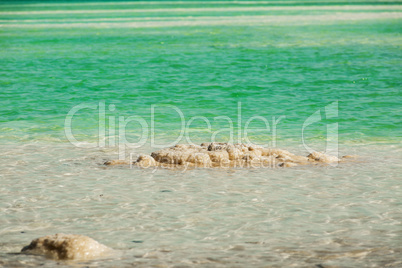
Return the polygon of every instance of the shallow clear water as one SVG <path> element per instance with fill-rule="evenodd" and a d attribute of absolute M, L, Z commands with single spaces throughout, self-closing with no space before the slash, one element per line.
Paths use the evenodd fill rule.
<path fill-rule="evenodd" d="M 331 4 L 257 1 L 248 3 L 208 2 L 175 2 L 35 4 L 0 4 L 0 156 L 0 266 L 40 265 L 53 266 L 55 262 L 41 257 L 14 254 L 36 237 L 59 232 L 85 234 L 117 250 L 116 256 L 106 259 L 72 265 L 131 266 L 147 267 L 156 265 L 213 267 L 288 266 L 400 266 L 402 252 L 400 175 L 401 169 L 401 6 L 397 1 L 383 4 L 367 1 Z M 308 148 L 323 151 L 339 143 L 339 155 L 355 154 L 360 156 L 357 160 L 335 166 L 323 166 L 265 169 L 196 169 L 184 171 L 140 169 L 125 167 L 106 167 L 101 164 L 106 160 L 152 151 L 178 141 L 200 143 L 213 139 L 218 141 L 249 142 L 282 148 L 301 154 L 308 154 Z M 305 122 L 318 111 L 311 124 Z M 66 120 L 70 111 L 71 125 Z M 337 126 L 337 140 L 333 135 Z"/>

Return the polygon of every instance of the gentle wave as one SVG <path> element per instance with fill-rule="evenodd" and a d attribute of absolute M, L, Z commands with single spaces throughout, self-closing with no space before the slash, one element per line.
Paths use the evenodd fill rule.
<path fill-rule="evenodd" d="M 13 23 L 0 25 L 0 27 L 25 28 L 85 28 L 89 27 L 94 28 L 143 28 L 154 27 L 197 26 L 235 25 L 264 25 L 268 24 L 272 25 L 283 24 L 287 25 L 295 23 L 309 25 L 307 24 L 326 23 L 345 21 L 370 20 L 379 19 L 398 19 L 402 18 L 402 13 L 396 12 L 382 12 L 380 13 L 336 13 L 329 15 L 293 15 L 263 16 L 245 16 L 215 17 L 187 18 L 158 21 L 139 21 L 125 22 L 108 23 L 104 22 L 96 23 L 76 23 L 73 19 L 71 23 L 47 23 L 25 24 L 19 24 Z"/>
<path fill-rule="evenodd" d="M 310 20 L 310 19 L 315 18 L 322 19 L 323 15 L 326 18 L 331 18 L 328 14 L 319 15 L 247 15 L 233 16 L 229 15 L 225 16 L 201 16 L 193 17 L 189 16 L 185 17 L 181 16 L 165 17 L 140 17 L 118 18 L 105 18 L 101 17 L 97 18 L 55 19 L 51 19 L 47 18 L 43 19 L 26 19 L 0 20 L 0 23 L 5 23 L 9 24 L 14 23 L 38 23 L 49 22 L 56 23 L 61 22 L 76 23 L 80 22 L 84 23 L 89 22 L 126 22 L 149 21 L 201 21 L 222 20 L 235 19 L 236 21 L 241 20 L 258 20 L 271 19 L 274 17 L 280 19 L 284 17 L 295 17 L 295 19 L 302 18 Z M 352 19 L 358 18 L 359 19 L 364 19 L 363 14 L 369 15 L 368 17 L 376 19 L 379 18 L 402 18 L 402 12 L 395 11 L 397 12 L 366 13 L 346 13 L 338 12 L 333 14 L 332 18 L 336 19 L 336 18 L 345 19 L 345 17 Z M 376 16 L 370 16 L 374 14 Z"/>
<path fill-rule="evenodd" d="M 98 6 L 99 4 L 107 6 L 113 6 L 120 5 L 118 6 L 127 5 L 162 5 L 193 4 L 228 4 L 232 5 L 265 4 L 317 4 L 317 1 L 313 0 L 306 0 L 304 1 L 235 1 L 231 2 L 225 1 L 190 1 L 192 2 L 184 1 L 162 1 L 164 2 L 156 1 L 149 1 L 127 2 L 100 2 L 78 3 L 24 3 L 23 6 L 39 7 L 52 6 Z M 396 1 L 390 0 L 354 0 L 349 2 L 348 0 L 349 4 L 358 3 L 393 3 Z M 2 7 L 15 7 L 21 5 L 13 4 L 3 4 Z"/>
<path fill-rule="evenodd" d="M 330 10 L 328 11 L 344 10 L 402 10 L 402 5 L 379 5 L 375 6 L 367 5 L 357 5 L 355 6 L 292 6 L 270 7 L 229 7 L 197 8 L 166 8 L 144 9 L 128 9 L 106 10 L 63 10 L 41 11 L 12 11 L 0 12 L 0 15 L 33 15 L 56 14 L 94 14 L 117 13 L 136 13 L 157 12 L 161 12 L 165 13 L 170 12 L 220 12 L 224 11 L 228 12 L 235 11 L 278 11 L 285 10 L 283 11 L 296 10 Z"/>

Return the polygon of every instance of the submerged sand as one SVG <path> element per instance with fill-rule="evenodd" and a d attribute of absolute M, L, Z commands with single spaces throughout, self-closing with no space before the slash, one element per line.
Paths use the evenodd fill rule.
<path fill-rule="evenodd" d="M 105 165 L 117 165 L 132 164 L 142 168 L 157 167 L 171 168 L 190 167 L 219 168 L 234 168 L 238 167 L 242 168 L 283 167 L 291 167 L 300 165 L 323 164 L 335 164 L 352 156 L 344 156 L 341 160 L 337 157 L 318 152 L 313 152 L 306 156 L 296 155 L 286 150 L 271 148 L 266 148 L 256 145 L 236 144 L 211 142 L 198 145 L 179 144 L 169 148 L 165 148 L 154 152 L 149 155 L 140 155 L 136 160 L 132 162 L 125 160 L 113 160 L 105 162 Z"/>

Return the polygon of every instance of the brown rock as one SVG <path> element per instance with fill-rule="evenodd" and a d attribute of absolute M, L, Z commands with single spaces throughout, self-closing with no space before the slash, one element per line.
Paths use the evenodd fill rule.
<path fill-rule="evenodd" d="M 340 160 L 336 157 L 317 152 L 310 153 L 307 157 L 293 154 L 286 150 L 274 148 L 264 148 L 260 146 L 253 145 L 221 143 L 213 142 L 211 143 L 202 143 L 201 146 L 195 145 L 178 144 L 170 148 L 163 149 L 153 152 L 150 156 L 142 155 L 138 158 L 135 164 L 140 167 L 149 167 L 153 166 L 167 168 L 205 167 L 230 168 L 230 167 L 239 168 L 275 167 L 278 163 L 282 167 L 291 167 L 299 165 L 305 165 L 317 163 L 324 163 L 328 164 L 335 163 Z M 104 163 L 107 165 L 113 165 L 130 164 L 130 161 L 115 160 Z M 345 156 L 341 160 L 354 157 L 356 156 Z"/>
<path fill-rule="evenodd" d="M 34 239 L 29 245 L 24 247 L 21 251 L 25 253 L 42 255 L 57 260 L 87 260 L 102 256 L 113 250 L 87 236 L 71 234 L 60 234 L 50 235 Z"/>
<path fill-rule="evenodd" d="M 148 155 L 140 155 L 135 163 L 138 166 L 143 168 L 147 168 L 157 166 L 156 162 L 154 158 Z"/>
<path fill-rule="evenodd" d="M 324 163 L 331 163 L 338 162 L 339 160 L 337 157 L 324 154 L 325 153 L 316 152 L 314 152 L 310 154 L 306 157 L 313 161 Z"/>
<path fill-rule="evenodd" d="M 129 165 L 130 163 L 130 161 L 126 160 L 111 160 L 107 161 L 103 164 L 106 165 Z"/>

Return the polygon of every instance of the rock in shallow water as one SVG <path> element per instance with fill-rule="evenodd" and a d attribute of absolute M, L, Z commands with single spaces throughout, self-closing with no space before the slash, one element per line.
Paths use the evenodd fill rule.
<path fill-rule="evenodd" d="M 333 156 L 326 155 L 322 153 L 318 152 L 314 152 L 310 154 L 306 157 L 308 157 L 310 161 L 311 160 L 318 162 L 327 163 L 331 163 L 338 162 L 339 160 L 337 157 Z"/>
<path fill-rule="evenodd" d="M 59 233 L 59 234 L 45 236 L 33 240 L 29 245 L 24 247 L 21 252 L 30 254 L 43 255 L 49 258 L 57 260 L 87 260 L 103 256 L 112 251 L 112 249 L 102 244 L 87 236 L 71 234 L 63 234 Z"/>
<path fill-rule="evenodd" d="M 301 165 L 317 164 L 321 163 L 326 164 L 338 163 L 340 160 L 336 157 L 317 152 L 310 153 L 307 157 L 293 154 L 285 150 L 273 148 L 264 148 L 260 146 L 241 144 L 219 143 L 202 143 L 200 146 L 180 144 L 169 148 L 165 148 L 154 152 L 149 156 L 143 155 L 131 164 L 144 168 L 153 167 L 178 168 L 183 167 L 217 167 L 221 168 L 238 167 L 254 168 L 281 167 L 291 167 Z M 114 160 L 104 163 L 108 165 L 130 164 L 123 160 Z"/>

